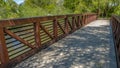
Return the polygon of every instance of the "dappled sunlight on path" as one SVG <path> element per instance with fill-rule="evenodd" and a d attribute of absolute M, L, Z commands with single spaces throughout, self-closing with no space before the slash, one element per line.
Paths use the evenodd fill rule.
<path fill-rule="evenodd" d="M 112 36 L 110 32 L 111 31 L 110 24 L 108 20 L 97 20 L 93 22 L 82 28 L 78 30 L 77 31 L 54 44 L 31 57 L 17 65 L 15 68 L 116 68 L 116 62 L 115 58 L 114 47 L 112 39 Z"/>

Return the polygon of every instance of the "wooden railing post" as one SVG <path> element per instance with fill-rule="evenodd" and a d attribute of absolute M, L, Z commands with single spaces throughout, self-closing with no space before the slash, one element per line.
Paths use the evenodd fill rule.
<path fill-rule="evenodd" d="M 94 15 L 91 15 L 90 17 L 90 21 L 91 23 L 93 18 L 94 20 Z"/>
<path fill-rule="evenodd" d="M 88 15 L 86 13 L 85 18 L 85 26 L 88 22 Z"/>
<path fill-rule="evenodd" d="M 79 25 L 78 17 L 80 16 L 74 16 L 77 18 L 74 18 L 75 24 L 75 29 L 78 29 Z"/>
<path fill-rule="evenodd" d="M 78 30 L 81 26 L 80 23 L 80 16 L 78 16 L 77 18 L 78 26 Z"/>
<path fill-rule="evenodd" d="M 7 48 L 5 40 L 4 30 L 1 26 L 0 28 L 0 59 L 2 64 L 6 64 L 9 60 L 9 58 Z"/>
<path fill-rule="evenodd" d="M 90 23 L 89 18 L 90 15 L 87 14 L 87 24 Z"/>
<path fill-rule="evenodd" d="M 82 15 L 82 26 L 86 25 L 85 24 L 85 15 Z"/>
<path fill-rule="evenodd" d="M 85 26 L 86 20 L 86 15 L 83 15 L 84 19 L 83 18 L 84 22 L 83 22 Z"/>
<path fill-rule="evenodd" d="M 72 26 L 73 30 L 71 31 L 75 31 L 75 19 L 73 15 L 72 20 Z"/>
<path fill-rule="evenodd" d="M 35 24 L 34 22 L 34 28 L 35 40 L 37 48 L 41 47 L 41 43 L 40 34 L 40 22 L 36 22 Z"/>
<path fill-rule="evenodd" d="M 83 22 L 82 17 L 84 16 L 80 15 L 80 23 L 78 24 L 80 24 L 79 28 L 83 27 L 82 26 L 82 20 Z"/>
<path fill-rule="evenodd" d="M 56 27 L 58 27 L 57 23 L 57 19 L 54 19 L 53 22 L 53 33 L 55 41 L 57 41 L 58 33 L 58 28 Z"/>
<path fill-rule="evenodd" d="M 97 20 L 97 14 L 95 14 L 94 18 L 95 16 L 95 20 Z"/>
<path fill-rule="evenodd" d="M 67 35 L 69 32 L 69 31 L 68 27 L 69 29 L 68 24 L 68 18 L 66 16 L 65 21 L 65 31 Z"/>

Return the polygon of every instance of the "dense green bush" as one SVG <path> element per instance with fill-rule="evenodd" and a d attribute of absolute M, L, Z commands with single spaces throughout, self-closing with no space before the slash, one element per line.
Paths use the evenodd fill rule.
<path fill-rule="evenodd" d="M 118 0 L 25 0 L 23 3 L 19 4 L 18 4 L 12 0 L 0 0 L 0 19 L 16 18 L 27 17 L 40 16 L 55 15 L 65 14 L 82 13 L 97 13 L 102 17 L 109 17 L 112 15 L 110 14 L 115 14 L 120 15 L 120 1 Z"/>

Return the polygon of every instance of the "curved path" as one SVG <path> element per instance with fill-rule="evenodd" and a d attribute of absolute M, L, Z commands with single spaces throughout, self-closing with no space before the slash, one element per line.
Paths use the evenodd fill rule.
<path fill-rule="evenodd" d="M 116 65 L 115 53 L 114 48 L 112 36 L 110 24 L 110 21 L 108 20 L 97 20 L 95 21 L 94 21 L 82 28 L 78 30 L 77 31 L 54 44 L 31 57 L 14 67 L 16 68 L 117 68 Z"/>

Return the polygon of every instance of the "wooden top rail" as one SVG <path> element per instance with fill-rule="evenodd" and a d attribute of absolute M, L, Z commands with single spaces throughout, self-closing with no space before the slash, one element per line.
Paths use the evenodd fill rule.
<path fill-rule="evenodd" d="M 69 34 L 84 26 L 92 21 L 96 20 L 97 18 L 97 14 L 95 13 L 87 13 L 85 14 L 76 14 L 64 15 L 50 16 L 38 17 L 24 18 L 16 19 L 0 20 L 0 68 L 10 68 L 15 65 L 21 61 L 34 54 L 42 49 L 46 48 L 47 47 L 51 44 L 63 38 Z"/>
<path fill-rule="evenodd" d="M 119 16 L 115 15 L 112 15 L 112 18 L 116 19 L 119 23 L 120 21 L 120 20 Z"/>
<path fill-rule="evenodd" d="M 39 22 L 51 20 L 63 18 L 72 17 L 76 16 L 80 16 L 83 15 L 81 16 L 90 15 L 88 16 L 92 15 L 96 15 L 96 13 L 90 13 L 92 14 L 85 13 L 87 14 L 76 14 L 64 15 L 50 16 L 36 17 L 27 18 L 13 19 L 4 20 L 0 20 L 0 27 L 5 27 L 19 25 L 26 24 L 35 22 Z"/>

